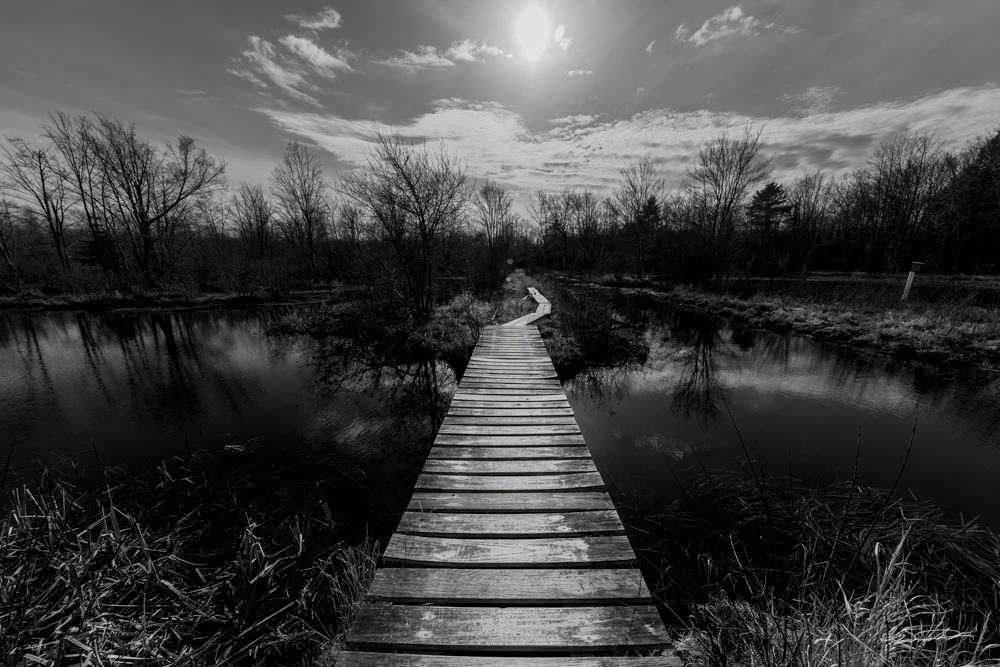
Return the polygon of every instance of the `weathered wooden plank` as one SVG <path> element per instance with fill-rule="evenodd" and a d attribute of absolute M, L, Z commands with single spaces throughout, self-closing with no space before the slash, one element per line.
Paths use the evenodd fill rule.
<path fill-rule="evenodd" d="M 422 473 L 435 474 L 489 475 L 536 475 L 570 473 L 598 472 L 592 459 L 544 460 L 504 460 L 500 461 L 484 460 L 447 460 L 427 459 Z"/>
<path fill-rule="evenodd" d="M 578 473 L 530 476 L 524 475 L 494 476 L 479 476 L 445 475 L 421 473 L 414 487 L 419 490 L 474 491 L 503 491 L 507 492 L 552 490 L 553 491 L 603 488 L 603 481 L 599 473 Z"/>
<path fill-rule="evenodd" d="M 484 408 L 472 408 L 459 405 L 452 405 L 447 414 L 451 417 L 476 416 L 495 417 L 521 417 L 544 416 L 570 416 L 574 414 L 570 407 L 546 408 L 529 407 L 511 408 L 490 407 Z"/>
<path fill-rule="evenodd" d="M 498 416 L 480 415 L 454 415 L 449 411 L 441 425 L 497 425 L 505 426 L 522 425 L 576 425 L 576 419 L 571 415 L 535 415 L 529 414 L 521 416 L 507 415 Z"/>
<path fill-rule="evenodd" d="M 552 362 L 546 351 L 542 349 L 502 350 L 494 349 L 484 352 L 476 352 L 469 360 L 469 364 L 506 365 L 526 365 L 552 368 Z"/>
<path fill-rule="evenodd" d="M 606 492 L 587 491 L 579 492 L 523 492 L 519 493 L 489 492 L 425 492 L 417 491 L 412 496 L 406 509 L 410 511 L 435 512 L 480 512 L 484 513 L 497 512 L 562 512 L 615 509 L 610 497 Z"/>
<path fill-rule="evenodd" d="M 349 647 L 406 650 L 457 650 L 483 652 L 563 651 L 602 651 L 669 647 L 670 638 L 654 606 L 608 606 L 557 608 L 537 607 L 436 607 L 401 605 L 364 604 L 361 608 L 347 640 Z"/>
<path fill-rule="evenodd" d="M 466 655 L 456 656 L 396 653 L 341 651 L 335 667 L 682 667 L 683 663 L 680 659 L 672 655 L 645 657 L 632 656 L 618 657 L 605 656 L 597 657 L 562 657 L 472 656 Z"/>
<path fill-rule="evenodd" d="M 472 447 L 450 446 L 433 446 L 429 453 L 428 459 L 505 460 L 584 459 L 591 459 L 590 451 L 586 446 L 544 447 Z"/>
<path fill-rule="evenodd" d="M 556 403 L 568 405 L 568 399 L 563 391 L 555 392 L 547 392 L 530 393 L 517 390 L 513 391 L 485 390 L 465 390 L 459 386 L 452 398 L 452 402 L 480 402 L 484 401 L 489 402 L 536 403 Z M 517 396 L 522 394 L 523 398 Z"/>
<path fill-rule="evenodd" d="M 474 357 L 468 362 L 474 369 L 476 366 L 494 369 L 501 369 L 510 367 L 519 368 L 525 368 L 533 370 L 539 370 L 552 371 L 554 367 L 546 355 L 542 354 L 536 355 L 527 355 L 523 353 L 502 358 L 478 358 Z"/>
<path fill-rule="evenodd" d="M 477 388 L 498 389 L 546 389 L 556 391 L 561 391 L 561 383 L 557 380 L 520 380 L 516 379 L 506 380 L 487 380 L 475 378 L 460 381 L 460 388 L 465 389 Z"/>
<path fill-rule="evenodd" d="M 475 377 L 479 378 L 494 379 L 500 377 L 515 377 L 523 379 L 558 379 L 558 374 L 552 369 L 542 369 L 538 370 L 521 368 L 516 368 L 504 369 L 496 367 L 488 368 L 466 368 L 465 373 L 461 379 Z"/>
<path fill-rule="evenodd" d="M 524 371 L 499 371 L 493 372 L 474 370 L 469 370 L 462 377 L 461 382 L 471 382 L 474 380 L 477 382 L 534 382 L 538 380 L 558 380 L 560 377 L 550 370 L 543 373 L 535 373 Z"/>
<path fill-rule="evenodd" d="M 470 604 L 487 606 L 515 604 L 519 605 L 622 604 L 651 604 L 651 596 L 638 569 L 470 569 L 445 568 L 384 568 L 377 572 L 368 591 L 368 600 L 412 604 L 432 603 L 448 605 Z"/>
<path fill-rule="evenodd" d="M 482 446 L 497 447 L 553 446 L 568 445 L 582 445 L 586 444 L 582 435 L 548 435 L 496 436 L 474 435 L 455 435 L 441 434 L 435 438 L 434 445 Z"/>
<path fill-rule="evenodd" d="M 635 563 L 635 556 L 625 536 L 523 538 L 511 539 L 489 538 L 485 539 L 473 538 L 463 539 L 412 535 L 394 533 L 384 554 L 386 561 L 412 565 L 428 565 L 440 567 L 505 567 L 618 566 Z"/>
<path fill-rule="evenodd" d="M 509 389 L 501 388 L 465 387 L 460 385 L 452 398 L 459 398 L 464 397 L 476 400 L 502 400 L 494 397 L 515 397 L 508 400 L 523 401 L 538 400 L 542 401 L 567 400 L 565 393 L 560 388 L 556 390 L 545 388 L 541 389 L 525 388 Z"/>
<path fill-rule="evenodd" d="M 451 406 L 456 409 L 485 408 L 492 409 L 496 408 L 503 409 L 571 409 L 569 402 L 565 400 L 543 401 L 493 400 L 472 400 L 467 396 L 457 396 L 452 399 Z"/>
<path fill-rule="evenodd" d="M 396 532 L 416 535 L 463 538 L 514 537 L 547 537 L 601 535 L 625 535 L 624 528 L 615 510 L 595 511 L 558 513 L 505 513 L 483 514 L 404 512 Z"/>
<path fill-rule="evenodd" d="M 516 425 L 476 425 L 454 424 L 443 424 L 439 429 L 439 434 L 463 435 L 515 435 L 522 434 L 526 435 L 567 434 L 579 434 L 581 429 L 575 424 L 553 425 L 536 425 L 532 424 Z"/>

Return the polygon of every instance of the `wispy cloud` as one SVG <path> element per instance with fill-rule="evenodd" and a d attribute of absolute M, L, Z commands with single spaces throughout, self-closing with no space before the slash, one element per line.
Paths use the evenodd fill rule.
<path fill-rule="evenodd" d="M 315 15 L 289 14 L 284 17 L 288 20 L 294 22 L 304 29 L 315 31 L 338 28 L 342 26 L 341 15 L 333 8 L 327 7 Z"/>
<path fill-rule="evenodd" d="M 566 72 L 569 76 L 573 77 L 580 76 L 587 76 L 593 74 L 593 70 L 571 70 Z"/>
<path fill-rule="evenodd" d="M 841 94 L 841 89 L 836 86 L 827 86 L 825 87 L 811 87 L 801 94 L 797 95 L 781 95 L 783 99 L 794 104 L 793 110 L 800 113 L 807 114 L 820 113 L 828 111 L 832 105 L 833 100 Z"/>
<path fill-rule="evenodd" d="M 318 100 L 298 89 L 303 88 L 316 91 L 315 86 L 306 81 L 303 71 L 293 64 L 282 64 L 272 44 L 262 38 L 252 35 L 247 38 L 249 46 L 239 58 L 234 59 L 238 66 L 227 68 L 230 72 L 262 88 L 269 87 L 264 79 L 268 79 L 279 89 L 296 99 L 318 106 Z"/>
<path fill-rule="evenodd" d="M 566 36 L 566 28 L 564 24 L 559 24 L 556 29 L 553 35 L 554 40 L 556 41 L 560 49 L 567 50 L 571 44 L 572 38 Z"/>
<path fill-rule="evenodd" d="M 511 54 L 507 54 L 500 48 L 488 45 L 484 42 L 480 42 L 470 39 L 466 39 L 460 42 L 456 42 L 446 51 L 444 55 L 453 61 L 460 61 L 473 62 L 482 61 L 482 57 L 486 56 L 491 57 L 512 57 Z"/>
<path fill-rule="evenodd" d="M 776 23 L 763 23 L 752 15 L 745 14 L 740 6 L 732 6 L 705 21 L 699 29 L 693 33 L 682 24 L 675 30 L 673 36 L 674 40 L 692 44 L 696 46 L 702 46 L 712 41 L 727 37 L 740 35 L 747 36 L 757 36 L 763 32 L 778 33 L 793 33 L 798 32 L 799 28 L 776 25 Z"/>
<path fill-rule="evenodd" d="M 696 156 L 700 144 L 717 136 L 721 128 L 737 128 L 746 123 L 766 124 L 767 152 L 775 156 L 775 179 L 792 179 L 800 170 L 822 168 L 834 175 L 862 166 L 875 145 L 903 130 L 935 130 L 948 147 L 957 147 L 996 122 L 995 108 L 1000 107 L 1000 86 L 946 90 L 905 102 L 890 102 L 837 112 L 820 112 L 802 117 L 754 117 L 705 110 L 681 113 L 656 108 L 625 119 L 604 121 L 584 115 L 553 119 L 547 131 L 531 131 L 522 117 L 499 105 L 450 99 L 437 102 L 433 111 L 396 127 L 405 137 L 441 139 L 449 150 L 468 162 L 471 176 L 499 179 L 523 196 L 539 186 L 550 190 L 587 187 L 601 193 L 615 186 L 617 169 L 640 157 L 649 157 L 672 185 L 680 184 Z M 388 128 L 365 121 L 352 121 L 332 115 L 271 109 L 263 111 L 278 128 L 315 143 L 349 165 L 363 165 L 369 150 L 372 130 Z"/>
<path fill-rule="evenodd" d="M 403 50 L 398 56 L 388 59 L 375 61 L 376 64 L 392 67 L 404 68 L 412 72 L 433 67 L 449 67 L 454 66 L 454 62 L 440 53 L 432 46 L 418 46 L 414 52 Z"/>
<path fill-rule="evenodd" d="M 351 67 L 345 60 L 334 56 L 306 37 L 287 35 L 279 40 L 284 46 L 310 64 L 318 73 L 329 78 L 335 78 L 338 71 L 352 71 Z"/>

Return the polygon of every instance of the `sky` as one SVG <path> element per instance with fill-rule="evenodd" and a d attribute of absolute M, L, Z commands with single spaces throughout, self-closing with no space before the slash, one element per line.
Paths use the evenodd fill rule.
<path fill-rule="evenodd" d="M 836 175 L 861 166 L 876 145 L 902 131 L 932 131 L 950 149 L 1000 126 L 1000 2 L 993 0 L 772 0 L 743 2 L 703 0 L 449 1 L 409 0 L 253 2 L 249 0 L 173 0 L 169 3 L 128 0 L 1 0 L 0 5 L 0 134 L 39 141 L 38 122 L 55 109 L 77 115 L 100 111 L 136 124 L 142 135 L 161 143 L 186 134 L 227 162 L 229 182 L 265 181 L 290 140 L 304 142 L 319 154 L 328 176 L 364 165 L 374 131 L 391 129 L 416 142 L 443 146 L 466 163 L 470 177 L 495 179 L 515 192 L 521 205 L 532 190 L 590 189 L 604 195 L 617 183 L 619 169 L 648 156 L 671 187 L 680 184 L 696 159 L 699 145 L 726 130 L 736 133 L 747 123 L 763 127 L 776 180 L 790 179 L 806 170 L 822 169 Z"/>

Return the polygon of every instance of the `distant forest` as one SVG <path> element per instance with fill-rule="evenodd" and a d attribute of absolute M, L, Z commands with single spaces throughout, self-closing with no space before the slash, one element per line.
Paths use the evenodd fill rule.
<path fill-rule="evenodd" d="M 7 136 L 0 147 L 0 295 L 119 292 L 170 289 L 277 295 L 293 287 L 336 281 L 381 286 L 419 321 L 429 317 L 442 278 L 463 278 L 482 290 L 498 287 L 510 265 L 610 274 L 618 279 L 658 277 L 687 281 L 708 281 L 735 275 L 769 276 L 814 270 L 894 273 L 920 260 L 934 273 L 1000 273 L 1000 129 L 977 138 L 958 151 L 947 151 L 933 134 L 903 133 L 879 145 L 861 167 L 837 179 L 817 170 L 783 183 L 773 181 L 762 128 L 725 132 L 703 145 L 682 186 L 670 191 L 648 158 L 620 169 L 618 186 L 607 196 L 584 190 L 531 193 L 527 220 L 515 212 L 512 192 L 497 182 L 472 180 L 460 160 L 442 147 L 417 146 L 397 134 L 373 134 L 368 165 L 328 181 L 315 154 L 299 143 L 291 143 L 266 183 L 227 183 L 224 163 L 184 136 L 162 147 L 139 135 L 134 125 L 100 114 L 76 117 L 57 112 L 42 122 L 44 140 L 36 145 Z"/>

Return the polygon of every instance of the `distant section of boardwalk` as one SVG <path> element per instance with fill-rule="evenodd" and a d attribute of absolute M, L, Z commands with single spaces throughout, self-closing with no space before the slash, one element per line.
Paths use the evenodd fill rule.
<path fill-rule="evenodd" d="M 544 316 L 551 313 L 551 304 L 548 299 L 538 292 L 537 288 L 528 287 L 529 296 L 538 304 L 535 312 L 516 319 L 501 326 L 505 327 L 524 326 L 530 324 Z"/>
<path fill-rule="evenodd" d="M 636 657 L 670 647 L 669 638 L 640 573 L 622 525 L 589 452 L 536 327 L 519 325 L 524 319 L 484 330 L 437 436 L 402 519 L 385 552 L 386 566 L 379 569 L 337 663 L 338 667 L 406 666 L 413 667 L 616 667 L 646 667 L 681 664 L 674 656 Z M 546 298 L 532 289 L 538 310 L 529 322 L 548 313 L 551 306 Z"/>

